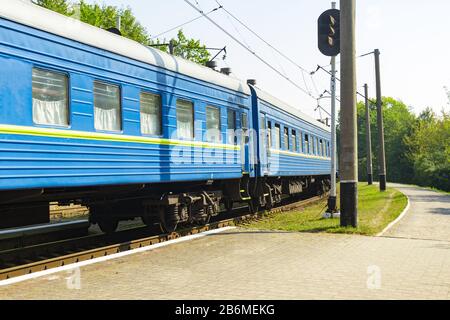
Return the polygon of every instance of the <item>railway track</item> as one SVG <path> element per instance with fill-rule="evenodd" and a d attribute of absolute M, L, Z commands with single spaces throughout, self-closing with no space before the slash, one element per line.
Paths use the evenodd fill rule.
<path fill-rule="evenodd" d="M 198 226 L 180 230 L 171 234 L 157 234 L 157 228 L 144 227 L 121 231 L 111 235 L 99 234 L 25 247 L 0 252 L 0 281 L 45 270 L 63 266 L 134 249 L 148 246 L 182 237 L 228 226 L 233 226 L 256 219 L 262 218 L 268 214 L 273 214 L 293 210 L 318 201 L 323 198 L 323 195 L 291 203 L 284 204 L 269 211 L 257 212 L 259 213 L 233 216 L 220 220 L 211 222 L 203 226 Z M 234 209 L 242 212 L 243 207 Z"/>

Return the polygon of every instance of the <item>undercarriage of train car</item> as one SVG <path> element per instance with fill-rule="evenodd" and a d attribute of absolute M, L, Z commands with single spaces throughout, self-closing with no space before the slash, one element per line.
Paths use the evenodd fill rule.
<path fill-rule="evenodd" d="M 203 225 L 208 223 L 211 217 L 217 216 L 222 210 L 231 211 L 235 203 L 247 203 L 251 212 L 256 212 L 262 209 L 268 210 L 280 203 L 285 197 L 305 197 L 319 195 L 328 191 L 330 186 L 330 176 L 304 177 L 273 177 L 251 178 L 245 176 L 241 179 L 218 181 L 208 181 L 171 184 L 145 185 L 106 186 L 99 188 L 43 189 L 0 193 L 0 229 L 45 223 L 49 223 L 49 202 L 57 202 L 61 205 L 66 205 L 71 203 L 84 205 L 89 208 L 89 219 L 92 224 L 98 224 L 101 230 L 109 234 L 116 230 L 120 221 L 136 219 L 140 217 L 147 226 L 160 225 L 162 231 L 169 233 L 175 231 L 179 225 L 192 224 Z"/>

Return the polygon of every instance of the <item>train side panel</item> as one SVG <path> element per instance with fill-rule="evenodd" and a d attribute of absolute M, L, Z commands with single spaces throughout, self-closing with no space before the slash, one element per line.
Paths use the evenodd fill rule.
<path fill-rule="evenodd" d="M 249 159 L 249 151 L 242 153 L 240 136 L 235 144 L 205 142 L 206 121 L 205 110 L 208 105 L 220 108 L 220 127 L 223 140 L 227 137 L 227 110 L 234 110 L 237 114 L 235 127 L 240 128 L 243 113 L 251 117 L 250 96 L 165 69 L 140 62 L 6 20 L 0 18 L 0 132 L 0 190 L 89 186 L 227 179 L 239 179 L 246 168 L 253 174 Z M 66 74 L 69 80 L 69 124 L 68 128 L 33 124 L 32 105 L 32 68 L 40 68 Z M 93 81 L 102 81 L 119 86 L 121 94 L 121 132 L 103 132 L 94 130 Z M 162 102 L 162 136 L 146 136 L 140 133 L 139 94 L 144 91 L 160 95 Z M 189 141 L 175 134 L 177 123 L 176 114 L 177 98 L 194 103 L 194 123 L 195 137 L 193 141 Z"/>

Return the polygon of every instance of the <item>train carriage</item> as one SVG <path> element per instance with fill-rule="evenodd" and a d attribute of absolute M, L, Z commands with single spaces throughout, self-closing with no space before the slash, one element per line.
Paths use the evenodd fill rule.
<path fill-rule="evenodd" d="M 260 190 L 254 194 L 254 198 L 258 198 L 262 194 L 266 194 L 265 198 L 259 200 L 258 206 L 270 206 L 281 201 L 282 195 L 297 195 L 306 191 L 313 192 L 323 192 L 329 189 L 329 176 L 331 171 L 330 128 L 318 121 L 313 119 L 295 108 L 267 93 L 255 87 L 251 86 L 253 101 L 253 126 L 260 133 L 257 139 L 258 143 L 255 153 L 257 166 L 256 175 L 260 180 L 255 188 Z"/>
<path fill-rule="evenodd" d="M 329 159 L 325 148 L 330 133 L 315 121 L 300 114 L 287 111 L 288 106 L 240 80 L 188 61 L 142 45 L 120 36 L 22 1 L 7 1 L 0 9 L 0 228 L 48 221 L 49 201 L 74 202 L 89 206 L 91 222 L 98 223 L 105 232 L 116 230 L 118 221 L 139 216 L 148 224 L 160 223 L 165 231 L 173 231 L 179 222 L 204 223 L 220 212 L 220 203 L 230 209 L 235 201 L 246 201 L 252 206 L 268 206 L 280 200 L 282 194 L 296 194 L 324 184 L 329 174 Z M 302 149 L 289 130 L 299 130 L 296 137 L 311 137 L 311 153 L 292 154 Z M 288 127 L 288 142 L 278 139 Z M 260 116 L 264 116 L 264 122 L 259 123 Z"/>

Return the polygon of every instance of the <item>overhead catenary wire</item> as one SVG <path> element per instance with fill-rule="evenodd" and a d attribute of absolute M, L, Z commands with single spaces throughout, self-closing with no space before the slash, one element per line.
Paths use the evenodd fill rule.
<path fill-rule="evenodd" d="M 156 35 L 151 37 L 151 39 L 155 39 L 161 36 L 170 32 L 178 29 L 195 21 L 199 20 L 199 19 L 204 17 L 203 14 L 202 14 L 186 22 L 169 29 Z M 206 13 L 204 14 L 207 16 L 216 11 L 222 8 L 221 6 L 218 7 L 213 9 Z"/>
<path fill-rule="evenodd" d="M 313 72 L 311 72 L 311 75 L 315 74 L 317 71 L 322 70 L 331 76 L 332 75 L 331 72 L 330 72 L 323 67 L 319 65 L 318 65 L 317 69 Z M 357 91 L 356 94 L 365 99 L 366 97 L 365 95 Z M 376 104 L 376 102 L 372 100 L 368 97 L 367 96 L 368 101 L 372 103 L 372 104 Z M 335 77 L 336 80 L 340 82 L 342 81 L 339 78 Z"/>
<path fill-rule="evenodd" d="M 208 20 L 242 47 L 253 55 L 264 64 L 279 75 L 289 82 L 294 86 L 313 99 L 316 100 L 316 98 L 309 92 L 293 81 L 273 66 L 251 49 L 234 36 L 208 16 L 207 17 L 204 13 L 188 0 L 184 0 L 187 4 L 200 13 Z"/>
<path fill-rule="evenodd" d="M 370 52 L 367 53 L 363 54 L 362 54 L 356 57 L 357 59 L 360 58 L 370 55 L 374 53 L 374 51 Z M 331 66 L 331 64 L 326 64 L 328 65 L 323 65 L 320 67 L 325 67 L 323 68 Z M 337 66 L 339 63 L 340 65 L 340 61 L 336 61 Z"/>
<path fill-rule="evenodd" d="M 260 40 L 279 54 L 287 60 L 296 66 L 300 69 L 305 72 L 308 72 L 305 68 L 301 66 L 292 59 L 286 55 L 278 49 L 263 38 L 257 33 L 249 27 L 243 22 L 229 11 L 217 0 L 215 0 L 218 5 L 222 7 L 223 10 L 239 23 L 243 26 Z"/>
<path fill-rule="evenodd" d="M 288 61 L 301 70 L 302 74 L 302 78 L 305 86 L 308 92 L 311 93 L 304 76 L 304 73 L 309 73 L 305 68 L 301 66 L 296 62 L 277 48 L 271 44 L 263 38 L 240 19 L 238 18 L 232 13 L 228 10 L 217 0 L 215 0 L 216 2 L 222 9 L 224 11 L 231 17 L 235 20 L 260 40 L 276 52 Z"/>

